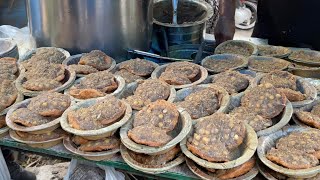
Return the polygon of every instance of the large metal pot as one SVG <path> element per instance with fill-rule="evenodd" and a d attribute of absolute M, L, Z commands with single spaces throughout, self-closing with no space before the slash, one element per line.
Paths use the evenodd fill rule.
<path fill-rule="evenodd" d="M 99 49 L 104 51 L 109 55 L 118 60 L 126 58 L 126 48 L 138 49 L 148 51 L 151 43 L 152 26 L 153 18 L 153 0 L 27 0 L 27 10 L 30 29 L 34 38 L 36 39 L 37 47 L 46 46 L 54 46 L 64 48 L 73 54 L 87 52 L 94 49 Z"/>
<path fill-rule="evenodd" d="M 213 16 L 213 9 L 209 4 L 202 0 L 179 0 L 177 11 L 178 24 L 172 24 L 172 18 L 173 10 L 171 0 L 154 0 L 154 31 L 158 38 L 159 43 L 161 47 L 185 44 L 199 44 L 202 42 L 206 28 L 206 21 Z"/>

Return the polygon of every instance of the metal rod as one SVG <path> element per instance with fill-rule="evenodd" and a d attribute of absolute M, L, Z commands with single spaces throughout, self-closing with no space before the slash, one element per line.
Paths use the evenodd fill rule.
<path fill-rule="evenodd" d="M 179 59 L 175 58 L 165 57 L 155 54 L 143 51 L 130 49 L 127 49 L 127 52 L 141 55 L 154 58 L 166 60 L 173 61 L 191 61 L 187 59 Z"/>
<path fill-rule="evenodd" d="M 173 22 L 172 23 L 174 24 L 178 24 L 177 17 L 178 10 L 177 12 L 178 6 L 178 1 L 180 0 L 172 0 L 173 14 Z"/>

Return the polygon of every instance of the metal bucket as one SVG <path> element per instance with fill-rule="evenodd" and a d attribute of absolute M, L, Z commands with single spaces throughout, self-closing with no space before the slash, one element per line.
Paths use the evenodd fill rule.
<path fill-rule="evenodd" d="M 153 13 L 154 19 L 154 33 L 157 35 L 161 50 L 162 49 L 169 49 L 164 47 L 175 45 L 186 44 L 201 44 L 201 42 L 204 38 L 204 35 L 206 27 L 206 21 L 213 16 L 213 9 L 209 4 L 202 0 L 179 0 L 178 7 L 178 24 L 172 24 L 172 18 L 173 10 L 171 0 L 155 0 L 154 3 Z"/>
<path fill-rule="evenodd" d="M 183 45 L 178 45 L 170 46 L 168 50 L 167 54 L 162 54 L 163 56 L 167 55 L 169 57 L 173 58 L 189 60 L 191 61 L 195 59 L 196 55 L 198 52 L 200 45 L 198 44 L 181 44 Z M 214 48 L 212 44 L 209 44 L 204 47 L 201 58 L 200 58 L 201 60 L 208 56 L 215 54 L 213 52 L 213 50 Z"/>
<path fill-rule="evenodd" d="M 94 49 L 99 49 L 105 52 L 116 60 L 125 59 L 127 55 L 126 48 L 137 49 L 147 51 L 150 49 L 152 29 L 153 17 L 153 0 L 27 0 L 27 9 L 29 25 L 33 36 L 36 40 L 37 47 L 52 46 L 63 48 L 67 50 L 72 54 L 77 54 L 90 51 Z"/>

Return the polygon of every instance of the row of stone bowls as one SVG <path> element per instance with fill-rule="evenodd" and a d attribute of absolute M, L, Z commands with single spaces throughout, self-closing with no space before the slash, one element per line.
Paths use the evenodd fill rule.
<path fill-rule="evenodd" d="M 169 151 L 173 147 L 180 141 L 180 146 L 183 152 L 186 156 L 202 166 L 207 167 L 218 169 L 229 169 L 236 166 L 240 165 L 250 159 L 253 155 L 255 151 L 258 142 L 256 133 L 251 127 L 247 125 L 248 132 L 247 137 L 244 143 L 239 150 L 239 154 L 238 158 L 232 161 L 225 163 L 209 163 L 202 159 L 197 157 L 190 152 L 186 147 L 185 143 L 187 138 L 183 138 L 181 142 L 181 138 L 173 143 L 169 142 L 169 147 L 168 145 L 158 148 L 150 147 L 138 144 L 129 139 L 127 135 L 128 131 L 132 128 L 132 121 L 125 125 L 121 128 L 120 133 L 121 139 L 124 146 L 121 150 L 124 159 L 128 164 L 134 168 L 142 171 L 148 173 L 160 173 L 173 167 L 175 163 L 180 164 L 180 156 L 177 160 L 170 163 L 166 166 L 161 168 L 147 168 L 130 158 L 128 153 L 128 149 L 140 153 L 144 153 L 154 155 L 161 154 Z M 278 123 L 264 131 L 258 132 L 260 135 L 273 133 L 282 127 L 287 124 L 291 117 L 292 113 L 292 107 L 289 101 L 283 113 L 278 117 L 273 120 Z M 240 101 L 242 96 L 237 96 L 237 98 L 231 98 L 227 92 L 222 88 L 214 85 L 205 84 L 201 85 L 198 85 L 198 87 L 206 88 L 210 86 L 220 91 L 222 95 L 220 107 L 217 112 L 222 112 L 226 113 L 230 110 L 231 101 L 237 100 L 239 107 Z M 192 93 L 194 89 L 193 87 L 181 89 L 176 92 L 176 97 L 172 102 L 182 101 L 187 96 Z M 193 128 L 192 126 L 190 131 L 185 131 L 183 136 L 187 137 L 192 133 Z M 257 172 L 257 170 L 255 167 L 251 172 L 246 175 L 251 176 Z M 180 114 L 186 113 L 183 109 L 179 109 Z M 200 119 L 196 120 L 191 120 L 193 124 Z M 233 101 L 232 106 L 237 107 Z M 131 92 L 135 90 L 130 90 Z M 132 119 L 135 117 L 133 115 Z"/>
<path fill-rule="evenodd" d="M 21 57 L 18 61 L 19 66 L 20 74 L 16 81 L 16 86 L 19 92 L 20 91 L 24 96 L 33 97 L 34 97 L 43 92 L 41 91 L 34 91 L 26 89 L 22 86 L 23 84 L 26 80 L 25 74 L 26 70 L 21 64 L 23 62 L 27 61 L 35 54 L 37 50 L 42 49 L 48 49 L 52 48 L 56 49 L 64 54 L 66 58 L 70 57 L 70 53 L 67 51 L 61 48 L 49 47 L 42 47 L 30 51 L 26 53 L 23 57 Z M 65 66 L 65 71 L 64 73 L 65 77 L 62 81 L 62 85 L 50 91 L 58 92 L 61 92 L 70 87 L 75 80 L 76 78 L 76 73 Z"/>
<path fill-rule="evenodd" d="M 287 59 L 293 62 L 300 64 L 302 64 L 314 66 L 320 66 L 320 61 L 316 61 L 312 59 L 309 59 L 309 57 L 318 58 L 319 60 L 320 56 L 320 52 L 312 50 L 299 48 L 291 48 L 279 46 L 265 45 L 256 45 L 248 41 L 240 40 L 230 40 L 222 43 L 218 45 L 215 49 L 215 54 L 223 54 L 227 52 L 223 49 L 226 46 L 231 45 L 236 47 L 243 48 L 249 50 L 249 56 L 253 56 L 257 55 L 262 56 L 266 56 L 283 59 Z M 277 52 L 271 55 L 263 53 L 266 49 L 270 51 Z M 303 56 L 304 54 L 305 58 L 303 59 L 302 55 Z M 303 54 L 301 55 L 299 57 L 299 54 Z"/>
<path fill-rule="evenodd" d="M 4 34 L 4 39 L 0 39 L 0 58 L 6 57 L 10 57 L 18 59 L 19 58 L 19 54 L 17 44 L 12 40 Z M 10 107 L 19 102 L 23 101 L 24 97 L 22 93 L 18 92 L 18 94 L 14 104 L 13 104 L 0 112 L 0 116 L 4 116 L 9 111 Z M 2 128 L 0 128 L 0 138 L 1 138 L 7 135 L 9 131 L 9 128 L 6 126 Z M 17 75 L 17 77 L 20 73 L 20 70 Z"/>
<path fill-rule="evenodd" d="M 60 128 L 60 122 L 61 116 L 54 119 L 48 123 L 40 125 L 29 127 L 23 126 L 12 121 L 11 116 L 15 111 L 21 108 L 26 108 L 29 104 L 30 103 L 32 98 L 29 98 L 13 105 L 9 110 L 6 115 L 6 123 L 8 127 L 10 130 L 9 134 L 15 141 L 23 143 L 28 145 L 32 147 L 44 148 L 48 148 L 56 145 L 62 142 L 64 136 L 63 136 L 53 139 L 45 141 L 27 141 L 20 138 L 15 131 L 26 132 L 24 133 L 35 134 L 41 134 L 50 133 L 55 130 L 59 128 Z M 71 106 L 75 104 L 75 102 L 71 100 Z"/>
<path fill-rule="evenodd" d="M 220 44 L 216 49 L 215 52 L 216 55 L 206 57 L 202 62 L 209 60 L 218 60 L 225 55 L 224 54 L 218 55 L 221 53 L 221 49 L 226 45 L 231 44 L 250 49 L 251 53 L 251 58 L 258 60 L 266 60 L 281 61 L 283 65 L 282 70 L 287 70 L 296 75 L 303 77 L 315 78 L 319 78 L 320 68 L 320 61 L 315 60 L 308 57 L 313 57 L 319 60 L 320 52 L 312 50 L 299 48 L 291 48 L 279 46 L 265 45 L 256 45 L 250 42 L 241 40 L 231 40 Z M 277 53 L 273 55 L 268 55 L 263 53 L 263 49 L 268 49 Z M 306 66 L 306 68 L 302 67 L 297 67 L 290 63 Z M 304 59 L 303 56 L 296 56 L 300 54 L 300 53 L 306 57 Z M 229 57 L 223 57 L 226 58 L 231 58 Z"/>
<path fill-rule="evenodd" d="M 259 143 L 257 151 L 258 156 L 261 161 L 263 165 L 259 165 L 259 169 L 262 173 L 267 179 L 274 180 L 274 178 L 266 169 L 261 166 L 265 165 L 272 170 L 284 175 L 288 177 L 300 179 L 303 178 L 308 178 L 316 176 L 320 171 L 320 165 L 311 168 L 294 170 L 292 169 L 286 168 L 270 161 L 266 157 L 267 152 L 273 147 L 275 147 L 276 142 L 281 138 L 286 136 L 293 132 L 306 132 L 310 130 L 311 129 L 310 127 L 296 126 L 287 126 L 274 133 L 267 136 L 260 137 L 259 139 Z"/>
<path fill-rule="evenodd" d="M 294 114 L 297 111 L 301 110 L 310 112 L 314 106 L 320 103 L 320 99 L 317 99 L 317 94 L 315 89 L 301 77 L 297 77 L 297 86 L 300 91 L 305 93 L 309 99 L 299 102 L 292 102 L 293 107 L 294 107 L 293 111 L 292 120 L 298 125 L 290 126 L 285 126 L 277 131 L 273 133 L 266 136 L 259 137 L 259 144 L 257 149 L 257 153 L 260 160 L 258 163 L 258 167 L 259 171 L 266 179 L 271 180 L 276 180 L 277 178 L 273 173 L 277 173 L 281 175 L 285 175 L 287 177 L 299 179 L 310 178 L 315 176 L 320 173 L 320 165 L 311 168 L 295 170 L 284 167 L 272 162 L 266 158 L 267 152 L 273 147 L 275 147 L 276 142 L 281 138 L 286 136 L 293 132 L 306 132 L 313 128 L 309 126 L 300 121 Z M 259 83 L 261 76 L 256 78 L 255 85 Z"/>
<path fill-rule="evenodd" d="M 7 114 L 6 118 L 6 122 L 12 131 L 10 131 L 10 136 L 15 140 L 19 142 L 24 143 L 32 147 L 45 148 L 51 147 L 62 142 L 62 141 L 67 149 L 73 153 L 84 157 L 91 160 L 104 160 L 110 158 L 115 154 L 121 150 L 119 148 L 108 151 L 96 152 L 85 152 L 78 150 L 72 142 L 69 136 L 66 137 L 62 136 L 58 138 L 47 141 L 35 142 L 37 141 L 25 141 L 20 139 L 14 131 L 19 131 L 26 132 L 32 134 L 38 134 L 49 133 L 61 126 L 62 129 L 71 134 L 80 136 L 90 140 L 94 140 L 99 139 L 105 137 L 109 137 L 115 134 L 116 131 L 130 119 L 132 112 L 130 105 L 123 101 L 126 107 L 125 115 L 117 122 L 111 125 L 101 129 L 97 130 L 90 130 L 88 131 L 78 130 L 71 127 L 68 122 L 67 115 L 69 112 L 83 107 L 88 107 L 103 99 L 101 98 L 97 98 L 84 101 L 77 103 L 74 101 L 72 101 L 71 106 L 59 117 L 48 123 L 41 125 L 30 127 L 25 127 L 15 123 L 9 118 L 16 109 L 27 107 L 31 100 L 32 99 L 28 99 L 23 101 L 13 106 L 12 107 Z"/>
<path fill-rule="evenodd" d="M 205 58 L 201 61 L 201 65 L 207 69 L 207 71 L 213 74 L 222 73 L 220 72 L 226 71 L 226 69 L 213 69 L 208 66 L 207 63 L 211 61 L 217 62 L 222 61 L 228 60 L 231 61 L 241 61 L 242 63 L 228 69 L 227 70 L 237 70 L 248 69 L 255 72 L 260 72 L 265 73 L 268 71 L 252 67 L 250 64 L 251 61 L 260 61 L 262 62 L 271 61 L 275 62 L 279 65 L 275 68 L 278 70 L 288 70 L 288 67 L 289 69 L 291 63 L 285 60 L 273 57 L 259 56 L 254 56 L 246 57 L 241 55 L 233 54 L 217 54 L 215 55 L 209 56 Z"/>
<path fill-rule="evenodd" d="M 76 80 L 77 77 L 82 77 L 86 76 L 82 74 L 77 74 L 72 70 L 68 68 L 68 65 L 74 64 L 78 64 L 78 63 L 83 55 L 84 54 L 73 55 L 75 56 L 70 56 L 69 52 L 61 48 L 49 47 L 42 47 L 30 51 L 20 58 L 18 62 L 19 64 L 29 59 L 35 54 L 37 50 L 41 49 L 45 49 L 54 48 L 63 53 L 66 57 L 62 64 L 65 65 L 65 78 L 61 81 L 63 82 L 62 86 L 56 88 L 51 91 L 57 92 L 61 92 L 64 91 L 70 87 L 73 83 L 77 84 L 82 80 L 80 79 Z M 33 91 L 25 89 L 22 85 L 26 80 L 25 75 L 24 77 L 25 68 L 21 65 L 20 64 L 19 68 L 21 72 L 21 76 L 19 76 L 16 82 L 16 86 L 20 92 L 26 96 L 33 97 L 38 95 L 42 92 L 40 91 Z M 124 80 L 120 77 L 116 77 L 117 82 L 119 86 L 118 90 L 113 94 L 117 94 L 121 92 L 117 92 L 125 87 L 124 86 Z M 116 66 L 116 62 L 113 58 L 112 60 L 112 64 L 110 68 L 106 71 L 112 71 Z"/>
<path fill-rule="evenodd" d="M 79 130 L 72 127 L 70 125 L 68 122 L 68 113 L 77 109 L 89 107 L 104 99 L 109 97 L 107 96 L 103 98 L 92 99 L 79 102 L 67 109 L 62 116 L 60 122 L 62 129 L 71 134 L 83 137 L 89 140 L 96 140 L 107 137 L 113 136 L 117 131 L 120 128 L 129 121 L 132 115 L 132 110 L 129 104 L 122 100 L 120 101 L 126 106 L 126 110 L 124 116 L 116 122 L 106 127 L 100 129 L 94 130 Z M 98 161 L 105 160 L 112 158 L 116 153 L 120 151 L 119 148 L 98 152 L 84 152 L 77 149 L 75 145 L 71 140 L 71 136 L 64 139 L 64 146 L 71 152 L 78 155 L 90 160 Z"/>
<path fill-rule="evenodd" d="M 239 153 L 237 158 L 232 161 L 223 163 L 215 163 L 209 162 L 198 157 L 191 153 L 188 149 L 186 145 L 186 137 L 180 144 L 181 148 L 183 152 L 187 157 L 186 162 L 190 170 L 200 177 L 204 179 L 213 179 L 212 175 L 206 173 L 202 168 L 225 169 L 230 169 L 234 167 L 238 166 L 249 160 L 255 153 L 258 146 L 258 137 L 268 136 L 273 134 L 278 131 L 282 128 L 287 125 L 291 118 L 293 113 L 293 107 L 291 103 L 287 99 L 286 106 L 281 114 L 276 117 L 272 119 L 273 123 L 273 126 L 257 132 L 254 131 L 250 126 L 246 125 L 247 129 L 247 135 L 245 140 L 243 144 L 239 149 Z M 245 91 L 233 96 L 230 96 L 228 104 L 221 112 L 229 113 L 233 108 L 240 106 L 241 99 L 244 95 Z M 306 104 L 311 103 L 314 99 L 314 92 L 312 87 L 301 78 L 298 78 L 298 87 L 307 89 L 312 91 L 312 93 L 305 93 L 311 97 L 310 101 L 299 103 L 302 104 Z M 258 171 L 257 167 L 254 167 L 253 169 L 244 175 L 234 179 L 251 179 L 257 175 Z M 185 88 L 177 91 L 177 98 L 181 100 L 189 94 L 191 93 L 191 88 Z M 255 86 L 257 79 L 261 79 L 261 74 L 251 82 L 249 89 Z M 248 72 L 253 78 L 256 74 L 254 73 L 250 73 L 251 71 Z M 204 85 L 197 85 L 200 86 L 207 87 L 210 85 L 206 84 Z M 214 79 L 214 74 L 208 78 L 210 79 Z M 213 80 L 208 80 L 204 82 L 207 83 L 211 82 Z M 192 129 L 187 137 L 191 135 L 193 130 Z M 185 92 L 183 97 L 181 96 L 181 92 Z M 194 121 L 199 121 L 199 119 Z"/>
<path fill-rule="evenodd" d="M 168 163 L 160 167 L 146 166 L 138 162 L 131 157 L 128 151 L 132 151 L 136 153 L 141 153 L 149 155 L 160 155 L 168 152 L 177 146 L 186 136 L 191 130 L 192 122 L 190 115 L 182 108 L 178 108 L 179 115 L 179 119 L 177 124 L 174 130 L 170 134 L 174 138 L 166 144 L 162 146 L 158 147 L 152 147 L 144 145 L 139 144 L 131 140 L 128 136 L 128 131 L 133 128 L 134 113 L 133 115 L 128 123 L 121 127 L 120 131 L 120 135 L 122 144 L 120 150 L 121 150 L 121 154 L 124 160 L 127 164 L 133 168 L 149 174 L 157 174 L 162 173 L 166 171 L 183 163 L 185 159 L 183 154 L 181 153 L 176 157 Z"/>
<path fill-rule="evenodd" d="M 293 109 L 291 104 L 288 100 L 286 107 L 282 113 L 277 117 L 273 119 L 274 125 L 264 130 L 256 132 L 249 126 L 247 124 L 247 136 L 245 140 L 244 145 L 240 147 L 240 153 L 237 159 L 229 162 L 223 163 L 212 163 L 202 159 L 196 156 L 190 152 L 187 148 L 186 144 L 186 140 L 189 135 L 180 143 L 181 148 L 183 152 L 187 157 L 186 161 L 191 171 L 200 177 L 204 179 L 213 179 L 212 174 L 208 174 L 203 168 L 224 169 L 229 169 L 240 165 L 249 160 L 253 156 L 256 151 L 260 160 L 266 166 L 275 171 L 285 175 L 289 177 L 297 178 L 301 178 L 312 177 L 320 173 L 320 165 L 312 168 L 299 170 L 292 170 L 278 165 L 270 161 L 266 158 L 266 154 L 271 148 L 275 146 L 276 141 L 282 137 L 286 136 L 290 133 L 296 131 L 307 131 L 311 128 L 305 125 L 303 126 L 287 126 L 291 118 L 293 113 Z M 236 178 L 234 178 L 238 180 L 245 179 L 251 179 L 257 175 L 257 167 L 255 167 L 245 175 Z M 240 103 L 241 97 L 238 97 L 239 99 L 232 98 L 230 105 L 231 107 L 235 107 Z M 300 109 L 311 111 L 312 106 L 320 102 L 317 100 L 308 105 L 301 108 Z M 267 176 L 266 178 L 272 180 L 276 180 Z M 190 133 L 192 135 L 192 129 Z M 258 141 L 257 137 L 260 137 Z"/>
<path fill-rule="evenodd" d="M 253 131 L 249 130 L 248 139 L 245 143 L 251 144 L 254 147 L 257 143 L 257 138 L 251 138 L 254 137 L 266 136 L 274 133 L 282 128 L 287 125 L 291 118 L 293 113 L 293 107 L 291 102 L 287 101 L 286 106 L 281 114 L 276 117 L 272 119 L 274 125 L 266 129 L 262 130 L 258 132 L 254 132 L 251 127 L 247 127 Z M 201 164 L 201 166 L 214 168 L 218 169 L 220 168 L 229 169 L 233 167 L 237 166 L 245 162 L 252 157 L 255 151 L 249 148 L 245 150 L 245 152 L 237 159 L 232 162 L 229 162 L 225 164 L 222 163 L 210 164 L 210 167 L 207 162 L 195 156 L 189 151 L 187 149 L 185 145 L 186 140 L 181 141 L 181 146 L 184 153 L 189 158 L 189 161 L 194 161 L 198 164 Z M 244 91 L 234 96 L 230 96 L 225 92 L 227 95 L 224 96 L 225 100 L 223 104 L 218 111 L 227 113 L 236 107 L 240 106 L 241 99 L 244 94 Z M 311 97 L 308 101 L 295 104 L 295 107 L 297 107 L 310 103 L 314 100 L 314 92 L 312 87 L 301 78 L 298 78 L 298 87 L 302 92 L 306 92 L 309 98 Z M 192 92 L 193 87 L 190 87 L 181 89 L 176 92 L 176 97 L 174 102 L 183 100 L 184 98 Z M 251 172 L 246 175 L 250 176 L 254 175 L 257 170 L 255 167 Z M 262 76 L 258 76 L 258 78 L 255 78 L 250 86 L 255 86 L 254 83 Z M 257 74 L 250 72 L 242 72 L 249 74 L 253 77 Z M 197 85 L 203 87 L 209 87 L 208 83 L 203 85 Z M 146 152 L 145 150 L 141 151 L 133 148 L 130 150 L 134 150 L 140 152 Z M 207 77 L 213 79 L 214 75 Z M 131 128 L 127 128 L 125 132 L 126 132 Z M 139 169 L 145 171 L 147 169 Z M 203 81 L 204 84 L 207 81 Z M 248 147 L 247 145 L 243 147 Z"/>
<path fill-rule="evenodd" d="M 106 94 L 106 96 L 111 95 L 118 97 L 118 96 L 122 94 L 122 92 L 126 89 L 126 85 L 125 80 L 120 76 L 116 75 L 114 76 L 116 81 L 116 82 L 118 86 L 116 90 L 115 90 L 111 93 L 110 94 Z M 87 77 L 84 77 L 86 76 L 82 77 L 74 81 L 74 83 L 73 83 L 69 86 L 70 87 L 64 90 L 64 94 L 70 95 L 73 100 L 77 102 L 81 102 L 86 100 L 90 100 L 88 99 L 82 99 L 76 98 L 72 96 L 71 96 L 69 92 L 71 87 L 78 84 Z M 89 98 L 92 99 L 97 99 L 95 98 Z"/>
<path fill-rule="evenodd" d="M 160 167 L 146 166 L 138 162 L 133 158 L 130 155 L 129 151 L 132 151 L 136 153 L 141 153 L 151 155 L 158 155 L 166 153 L 173 149 L 176 146 L 184 139 L 191 129 L 192 123 L 190 115 L 182 108 L 178 108 L 179 116 L 178 124 L 175 128 L 170 134 L 174 137 L 171 141 L 164 145 L 159 147 L 152 147 L 144 145 L 139 144 L 131 140 L 128 136 L 128 131 L 133 128 L 133 123 L 135 114 L 137 111 L 134 112 L 129 122 L 124 125 L 120 130 L 120 135 L 122 144 L 120 149 L 122 157 L 127 164 L 133 168 L 149 174 L 157 174 L 162 173 L 177 166 L 181 164 L 185 161 L 185 156 L 181 153 L 171 161 Z M 120 96 L 121 100 L 133 94 L 135 90 L 138 86 L 139 82 L 135 82 L 127 85 L 127 87 Z M 179 95 L 174 86 L 170 86 L 170 94 L 167 100 L 169 102 L 174 102 Z M 156 68 L 153 74 L 158 72 L 158 69 L 162 66 L 158 66 L 160 67 Z"/>
<path fill-rule="evenodd" d="M 5 116 L 7 114 L 11 107 L 12 107 L 16 104 L 24 100 L 24 97 L 22 93 L 18 92 L 17 97 L 14 103 L 13 104 L 2 111 L 0 112 L 0 116 Z M 9 127 L 7 126 L 0 128 L 0 138 L 1 138 L 7 135 L 9 131 Z"/>
<path fill-rule="evenodd" d="M 176 89 L 181 89 L 191 87 L 195 85 L 201 84 L 208 76 L 208 72 L 204 67 L 197 65 L 198 66 L 200 70 L 199 74 L 195 77 L 195 81 L 190 84 L 180 85 L 171 85 Z M 165 64 L 158 67 L 154 70 L 151 76 L 152 79 L 159 79 L 159 78 L 161 75 L 166 69 L 169 64 Z"/>
<path fill-rule="evenodd" d="M 136 168 L 148 173 L 160 173 L 169 169 L 173 166 L 182 163 L 180 156 L 173 163 L 169 163 L 167 167 L 160 168 L 144 168 L 128 156 L 127 150 L 129 149 L 138 152 L 148 153 L 153 155 L 168 152 L 173 147 L 179 143 L 183 152 L 191 159 L 205 167 L 220 169 L 222 168 L 226 169 L 234 167 L 251 158 L 249 156 L 255 152 L 255 148 L 243 149 L 244 153 L 240 156 L 238 160 L 234 160 L 234 162 L 227 162 L 227 164 L 215 163 L 208 163 L 189 153 L 185 145 L 185 138 L 192 130 L 192 124 L 190 116 L 183 109 L 179 109 L 181 123 L 178 127 L 180 128 L 180 133 L 173 140 L 163 147 L 157 148 L 145 147 L 142 145 L 137 144 L 133 142 L 127 137 L 127 133 L 130 128 L 132 128 L 132 121 L 133 119 L 131 107 L 129 111 L 128 104 L 126 114 L 119 124 L 111 128 L 108 127 L 103 130 L 97 130 L 94 132 L 82 132 L 71 128 L 67 122 L 66 111 L 60 120 L 62 128 L 68 132 L 85 137 L 89 139 L 96 139 L 112 135 L 116 130 L 122 126 L 120 133 L 121 140 L 124 145 L 121 146 L 121 150 L 126 162 L 132 166 L 136 166 Z M 278 130 L 285 125 L 289 121 L 292 114 L 292 106 L 290 109 L 290 102 L 288 102 L 284 111 L 280 118 L 281 119 L 272 130 L 269 130 L 265 133 L 258 133 L 258 136 L 270 134 Z M 190 87 L 201 83 L 208 77 L 207 73 L 205 69 L 201 67 L 201 75 L 198 80 L 192 84 L 181 87 L 174 87 L 175 89 L 186 88 L 178 91 L 176 96 L 181 99 L 188 95 L 188 91 L 190 92 Z M 97 160 L 101 160 L 101 156 L 110 157 L 110 153 L 104 154 L 91 154 L 80 152 L 72 146 L 69 138 L 65 138 L 65 146 L 72 152 L 90 159 Z M 256 146 L 255 140 L 257 136 L 251 127 L 247 126 L 248 131 L 245 143 L 251 146 Z M 92 99 L 81 102 L 69 108 L 68 110 L 89 106 L 99 100 L 97 99 Z M 152 73 L 152 78 L 158 78 L 165 69 L 166 65 L 160 66 Z M 232 98 L 232 102 L 227 102 L 230 103 L 235 107 L 237 106 L 235 102 L 239 102 L 242 96 L 238 96 L 238 99 Z M 129 91 L 133 92 L 137 85 L 138 84 L 134 84 Z M 228 107 L 223 110 L 220 111 L 227 111 Z M 116 152 L 110 152 L 112 156 Z M 281 121 L 281 127 L 279 126 Z"/>
<path fill-rule="evenodd" d="M 258 140 L 256 132 L 248 125 L 246 125 L 246 136 L 243 143 L 239 147 L 236 151 L 235 155 L 235 159 L 227 162 L 222 163 L 210 162 L 199 157 L 190 152 L 186 146 L 187 140 L 193 134 L 194 126 L 197 122 L 201 121 L 203 118 L 193 119 L 193 125 L 190 132 L 188 134 L 180 143 L 180 147 L 183 153 L 186 157 L 186 163 L 190 170 L 195 174 L 203 179 L 217 179 L 206 172 L 203 168 L 222 169 L 226 170 L 240 165 L 248 161 L 254 154 L 256 150 L 258 144 Z M 198 85 L 198 87 L 206 88 L 210 87 L 215 89 L 219 91 L 222 95 L 220 104 L 220 108 L 216 112 L 228 113 L 231 105 L 233 100 L 234 102 L 234 97 L 232 97 L 222 88 L 218 86 L 207 84 Z M 187 96 L 192 93 L 194 88 L 190 87 L 192 88 L 187 88 L 177 91 L 177 96 L 176 101 L 181 101 Z M 238 180 L 243 179 L 250 179 L 254 177 L 258 174 L 258 170 L 255 166 L 254 168 L 244 175 L 234 178 Z"/>

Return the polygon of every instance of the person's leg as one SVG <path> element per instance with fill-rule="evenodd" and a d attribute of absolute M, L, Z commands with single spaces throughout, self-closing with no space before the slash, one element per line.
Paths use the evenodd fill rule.
<path fill-rule="evenodd" d="M 254 28 L 252 35 L 252 37 L 267 39 L 269 38 L 270 34 L 270 28 L 272 28 L 270 24 L 270 21 L 268 9 L 268 0 L 260 0 L 258 1 L 257 12 L 257 21 Z"/>
<path fill-rule="evenodd" d="M 8 169 L 6 165 L 5 157 L 5 153 L 2 153 L 1 148 L 0 149 L 0 179 L 5 179 L 3 180 L 11 179 L 10 176 L 9 170 Z"/>
<path fill-rule="evenodd" d="M 215 33 L 214 32 L 214 28 L 218 17 L 218 5 L 217 0 L 204 0 L 212 6 L 214 14 L 213 15 L 206 23 L 206 33 L 211 34 Z"/>
<path fill-rule="evenodd" d="M 11 150 L 7 149 L 2 149 L 3 156 L 4 158 L 9 172 L 12 180 L 36 180 L 36 178 L 35 174 L 25 170 L 17 163 L 15 162 L 14 161 L 13 155 Z"/>

